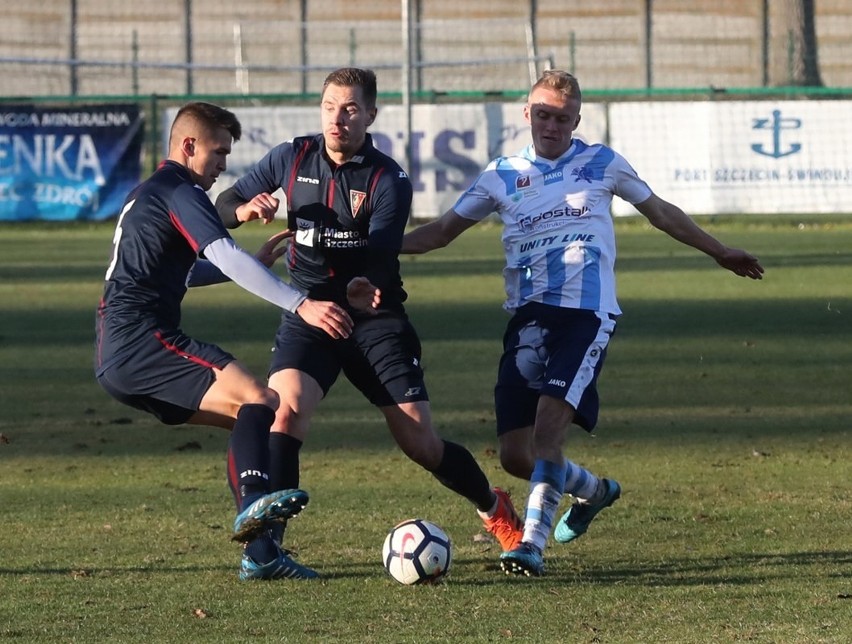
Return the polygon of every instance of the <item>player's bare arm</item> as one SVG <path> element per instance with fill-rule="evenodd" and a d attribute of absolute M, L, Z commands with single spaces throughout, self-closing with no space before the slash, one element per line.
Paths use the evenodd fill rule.
<path fill-rule="evenodd" d="M 635 207 L 647 218 L 652 225 L 678 241 L 703 252 L 710 256 L 721 266 L 739 276 L 762 280 L 764 269 L 757 258 L 743 250 L 726 246 L 714 237 L 702 229 L 678 207 L 662 199 L 656 195 L 652 196 Z"/>
<path fill-rule="evenodd" d="M 746 277 L 753 279 L 762 279 L 764 269 L 756 257 L 745 251 L 737 248 L 725 247 L 725 253 L 721 256 L 715 257 L 718 264 L 739 276 Z"/>
<path fill-rule="evenodd" d="M 425 253 L 438 248 L 442 248 L 446 246 L 463 232 L 477 223 L 476 221 L 464 218 L 451 209 L 439 218 L 421 226 L 404 235 L 400 252 L 404 254 L 418 254 Z"/>
<path fill-rule="evenodd" d="M 321 329 L 335 339 L 347 338 L 351 333 L 354 324 L 347 312 L 341 307 L 333 302 L 307 299 L 295 310 L 297 314 L 307 323 Z"/>
<path fill-rule="evenodd" d="M 287 245 L 281 243 L 293 236 L 293 232 L 289 230 L 285 230 L 275 234 L 266 241 L 260 248 L 255 255 L 256 259 L 267 267 L 271 267 L 287 250 Z"/>
<path fill-rule="evenodd" d="M 365 277 L 355 277 L 347 284 L 347 300 L 352 307 L 358 310 L 369 313 L 375 314 L 381 302 L 381 290 L 376 287 Z"/>
<path fill-rule="evenodd" d="M 268 224 L 274 219 L 275 215 L 278 210 L 280 202 L 277 198 L 268 193 L 263 192 L 255 196 L 249 201 L 237 207 L 235 211 L 237 220 L 242 223 L 258 219 L 262 219 L 264 224 Z"/>

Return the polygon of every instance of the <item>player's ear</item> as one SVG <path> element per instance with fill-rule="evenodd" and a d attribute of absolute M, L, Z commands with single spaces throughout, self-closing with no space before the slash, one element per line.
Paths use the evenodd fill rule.
<path fill-rule="evenodd" d="M 581 120 L 581 116 L 582 115 L 578 114 L 574 125 L 574 128 L 578 127 Z"/>
<path fill-rule="evenodd" d="M 192 137 L 184 137 L 181 141 L 181 149 L 184 155 L 188 157 L 194 156 L 195 150 L 196 138 Z"/>
<path fill-rule="evenodd" d="M 377 115 L 377 109 L 378 108 L 374 107 L 373 108 L 369 110 L 368 114 L 367 125 L 371 126 L 375 120 Z"/>

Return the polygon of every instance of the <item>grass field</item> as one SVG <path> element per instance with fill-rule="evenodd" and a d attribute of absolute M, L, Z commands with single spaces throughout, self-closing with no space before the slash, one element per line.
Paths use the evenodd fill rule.
<path fill-rule="evenodd" d="M 598 518 L 586 536 L 569 546 L 554 544 L 545 553 L 549 573 L 541 579 L 507 578 L 498 571 L 498 546 L 478 539 L 480 525 L 472 508 L 399 455 L 377 414 L 342 381 L 324 402 L 303 455 L 302 483 L 312 502 L 288 531 L 289 546 L 324 576 L 320 582 L 239 583 L 239 548 L 228 540 L 233 511 L 224 475 L 225 431 L 203 428 L 168 428 L 114 402 L 95 384 L 91 368 L 94 315 L 112 234 L 111 225 L 0 227 L 0 640 L 12 642 L 500 642 L 852 642 L 852 219 L 753 218 L 700 220 L 714 235 L 758 254 L 768 271 L 763 282 L 745 282 L 635 220 L 617 222 L 622 316 L 601 381 L 602 415 L 595 437 L 573 432 L 566 451 L 573 459 L 622 483 L 623 498 Z M 524 499 L 527 485 L 501 472 L 494 449 L 492 386 L 503 326 L 499 230 L 487 226 L 469 231 L 450 249 L 403 260 L 410 314 L 419 330 L 436 423 L 443 434 L 469 446 L 493 481 Z M 185 306 L 184 329 L 234 352 L 262 375 L 277 315 L 271 307 L 228 284 L 191 291 Z M 433 587 L 402 587 L 387 577 L 380 564 L 380 546 L 389 527 L 412 515 L 434 520 L 453 538 L 455 560 L 446 583 Z M 258 247 L 266 231 L 259 226 L 238 231 L 247 248 Z"/>

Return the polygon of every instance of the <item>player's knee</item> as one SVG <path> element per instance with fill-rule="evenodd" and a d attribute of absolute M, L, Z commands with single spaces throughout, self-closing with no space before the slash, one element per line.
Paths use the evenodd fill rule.
<path fill-rule="evenodd" d="M 280 405 L 277 409 L 275 420 L 272 426 L 271 431 L 286 433 L 291 433 L 290 430 L 297 425 L 299 419 L 299 415 L 297 411 L 293 409 L 290 405 L 285 403 Z"/>
<path fill-rule="evenodd" d="M 527 452 L 510 449 L 506 446 L 501 444 L 500 455 L 500 460 L 502 468 L 511 475 L 526 480 L 530 480 L 534 465 L 531 455 Z"/>
<path fill-rule="evenodd" d="M 277 411 L 280 405 L 280 398 L 278 393 L 274 390 L 268 387 L 264 387 L 263 392 L 263 404 L 268 406 L 275 411 Z"/>
<path fill-rule="evenodd" d="M 272 389 L 263 385 L 259 385 L 248 392 L 243 404 L 259 404 L 264 405 L 276 412 L 280 404 L 280 399 L 278 393 Z"/>
<path fill-rule="evenodd" d="M 403 451 L 411 460 L 427 470 L 432 471 L 440 466 L 443 455 L 443 442 L 430 435 L 424 434 L 407 441 L 399 442 L 399 446 Z"/>

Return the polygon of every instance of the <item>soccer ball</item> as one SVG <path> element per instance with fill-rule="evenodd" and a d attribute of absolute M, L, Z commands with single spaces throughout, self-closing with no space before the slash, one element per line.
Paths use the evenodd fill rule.
<path fill-rule="evenodd" d="M 400 523 L 390 530 L 384 541 L 382 552 L 383 564 L 390 576 L 400 583 L 407 585 L 434 583 L 443 578 L 449 570 L 452 554 L 450 539 L 443 530 L 431 522 L 421 519 L 410 519 Z"/>

